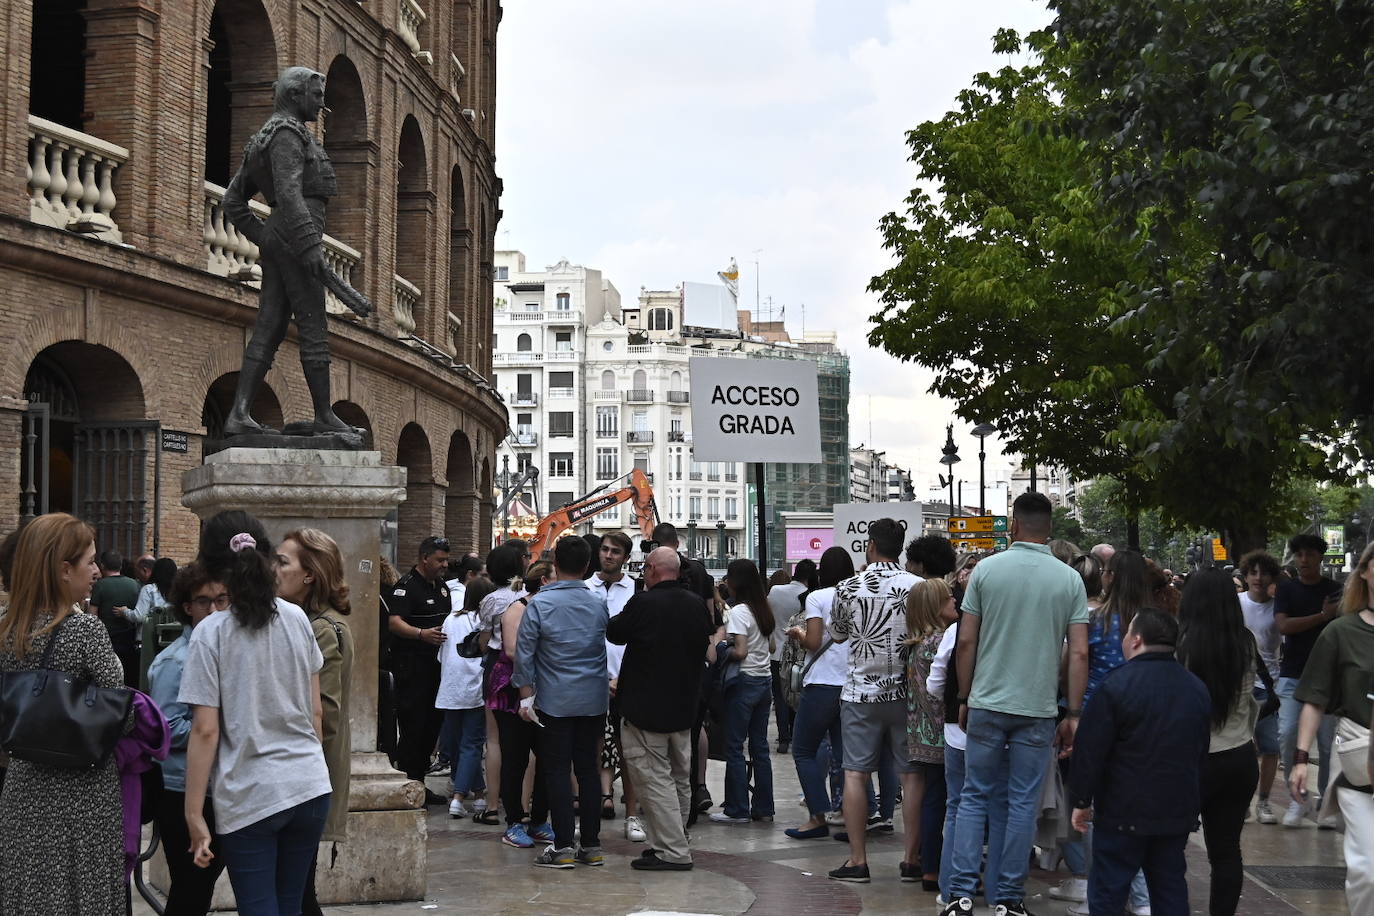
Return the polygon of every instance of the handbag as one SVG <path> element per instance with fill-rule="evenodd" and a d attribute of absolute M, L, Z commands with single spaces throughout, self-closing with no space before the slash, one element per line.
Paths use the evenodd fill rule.
<path fill-rule="evenodd" d="M 794 709 L 798 708 L 805 677 L 817 660 L 829 650 L 834 644 L 834 637 L 828 637 L 817 652 L 813 655 L 803 664 L 794 664 L 789 668 L 787 688 L 785 692 L 785 698 L 790 706 Z"/>
<path fill-rule="evenodd" d="M 40 764 L 71 769 L 101 766 L 108 760 L 123 732 L 133 699 L 133 692 L 126 687 L 111 688 L 101 687 L 75 674 L 49 668 L 52 654 L 61 630 L 60 626 L 52 632 L 37 670 L 0 672 L 0 746 L 14 758 Z"/>
<path fill-rule="evenodd" d="M 1370 729 L 1348 718 L 1342 716 L 1337 723 L 1332 749 L 1339 762 L 1341 771 L 1346 781 L 1352 786 L 1358 788 L 1367 788 L 1371 785 L 1368 765 L 1369 755 Z"/>
<path fill-rule="evenodd" d="M 481 658 L 484 654 L 480 640 L 483 631 L 475 627 L 465 637 L 457 648 L 457 653 L 460 657 L 470 659 Z"/>

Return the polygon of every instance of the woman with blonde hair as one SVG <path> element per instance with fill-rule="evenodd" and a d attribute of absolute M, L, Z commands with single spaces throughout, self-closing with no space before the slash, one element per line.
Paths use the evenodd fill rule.
<path fill-rule="evenodd" d="M 904 810 L 922 810 L 925 786 L 944 779 L 944 716 L 943 698 L 928 692 L 927 681 L 945 629 L 955 621 L 957 613 L 951 588 L 943 579 L 924 579 L 915 584 L 906 597 L 908 706 L 908 759 L 916 764 L 917 790 L 914 798 L 903 798 Z M 902 881 L 913 882 L 920 878 L 925 890 L 938 891 L 938 854 L 930 858 L 924 871 L 919 860 L 922 832 L 918 829 L 904 834 L 905 855 L 900 867 Z"/>
<path fill-rule="evenodd" d="M 113 916 L 125 913 L 123 817 L 120 776 L 113 759 L 93 768 L 69 769 L 12 758 L 0 800 L 0 911 L 10 916 L 43 916 L 60 913 Z M 35 518 L 21 532 L 15 549 L 9 607 L 0 617 L 0 673 L 39 669 L 50 646 L 52 651 L 46 667 L 89 679 L 96 687 L 123 687 L 124 673 L 103 625 L 96 616 L 77 612 L 76 605 L 87 598 L 98 575 L 93 530 L 70 514 L 54 513 Z"/>
<path fill-rule="evenodd" d="M 337 843 L 346 841 L 351 761 L 351 734 L 349 712 L 350 685 L 355 646 L 348 623 L 343 618 L 350 614 L 349 589 L 344 577 L 344 562 L 337 544 L 331 536 L 316 528 L 299 528 L 286 533 L 277 549 L 277 587 L 279 596 L 304 609 L 324 660 L 319 676 L 323 732 L 321 736 L 331 785 L 330 812 L 321 838 L 323 842 Z M 302 916 L 319 916 L 321 912 L 316 895 L 316 862 L 312 862 L 302 901 Z"/>
<path fill-rule="evenodd" d="M 1325 714 L 1338 717 L 1332 751 L 1335 774 L 1323 793 L 1322 815 L 1339 814 L 1345 826 L 1344 841 L 1347 904 L 1350 913 L 1374 913 L 1374 799 L 1370 793 L 1370 752 L 1353 749 L 1342 754 L 1341 744 L 1358 742 L 1361 736 L 1368 740 L 1367 724 L 1371 722 L 1371 674 L 1374 670 L 1374 601 L 1374 543 L 1364 549 L 1345 585 L 1340 616 L 1324 627 L 1312 648 L 1294 697 L 1303 703 L 1298 725 L 1297 751 L 1288 778 L 1293 798 L 1305 801 L 1308 794 L 1308 753 Z"/>

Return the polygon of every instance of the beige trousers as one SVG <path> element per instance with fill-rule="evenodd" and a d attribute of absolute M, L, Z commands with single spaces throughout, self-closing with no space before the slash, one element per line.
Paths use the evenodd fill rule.
<path fill-rule="evenodd" d="M 1346 862 L 1346 892 L 1350 914 L 1374 914 L 1374 797 L 1353 789 L 1333 787 L 1331 791 L 1337 795 L 1341 814 L 1345 822 L 1344 851 Z"/>
<path fill-rule="evenodd" d="M 691 796 L 690 749 L 691 730 L 668 733 L 644 731 L 624 719 L 621 732 L 623 761 L 635 788 L 649 843 L 666 862 L 687 863 L 692 861 L 684 826 L 690 811 Z"/>

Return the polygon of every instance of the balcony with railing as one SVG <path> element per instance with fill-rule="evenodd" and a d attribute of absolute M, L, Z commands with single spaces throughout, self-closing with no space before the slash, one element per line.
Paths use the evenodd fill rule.
<path fill-rule="evenodd" d="M 544 356 L 543 352 L 527 351 L 517 351 L 513 352 L 495 353 L 492 361 L 496 364 L 513 366 L 530 365 L 538 365 L 542 363 Z"/>
<path fill-rule="evenodd" d="M 518 432 L 511 434 L 510 439 L 511 444 L 516 447 L 527 448 L 532 448 L 538 445 L 538 433 L 532 432 Z"/>
<path fill-rule="evenodd" d="M 575 389 L 568 387 L 551 387 L 547 389 L 547 396 L 551 399 L 568 399 L 575 397 Z"/>
<path fill-rule="evenodd" d="M 728 472 L 724 474 L 724 480 L 727 482 L 739 482 L 739 474 L 735 472 Z"/>
<path fill-rule="evenodd" d="M 632 389 L 625 392 L 625 400 L 629 403 L 652 404 L 655 398 L 653 390 L 643 389 Z"/>
<path fill-rule="evenodd" d="M 654 443 L 654 435 L 653 431 L 645 430 L 632 430 L 626 432 L 626 440 L 628 444 L 635 445 L 647 445 Z"/>
<path fill-rule="evenodd" d="M 466 72 L 465 68 L 456 54 L 451 53 L 450 76 L 450 90 L 455 98 L 460 98 L 460 93 L 459 89 L 462 81 L 466 77 Z"/>
<path fill-rule="evenodd" d="M 537 393 L 525 391 L 525 392 L 518 391 L 509 396 L 511 405 L 518 407 L 537 407 L 539 402 L 539 397 Z"/>
<path fill-rule="evenodd" d="M 669 390 L 667 393 L 667 402 L 671 404 L 688 404 L 690 399 L 689 392 L 684 390 L 680 391 Z"/>
<path fill-rule="evenodd" d="M 596 438 L 601 439 L 618 439 L 619 435 L 618 428 L 614 427 L 598 427 L 596 431 Z"/>
<path fill-rule="evenodd" d="M 614 480 L 620 476 L 618 470 L 611 468 L 598 467 L 596 474 L 596 480 L 601 481 Z"/>
<path fill-rule="evenodd" d="M 667 434 L 667 442 L 686 442 L 686 434 L 681 430 L 670 430 Z"/>
<path fill-rule="evenodd" d="M 416 329 L 415 312 L 422 299 L 422 291 L 400 275 L 393 275 L 393 317 L 398 328 L 406 335 L 413 335 Z"/>
<path fill-rule="evenodd" d="M 397 34 L 413 55 L 427 63 L 432 62 L 432 55 L 421 49 L 419 33 L 427 17 L 423 8 L 414 0 L 400 0 L 398 8 L 398 21 Z"/>
<path fill-rule="evenodd" d="M 593 393 L 593 400 L 620 400 L 621 396 L 621 392 L 617 390 L 595 390 Z"/>
<path fill-rule="evenodd" d="M 537 322 L 543 320 L 544 314 L 541 310 L 532 310 L 525 309 L 521 310 L 509 310 L 504 313 L 504 317 L 511 322 Z"/>
<path fill-rule="evenodd" d="M 112 215 L 117 203 L 113 190 L 114 175 L 129 159 L 129 150 L 95 137 L 29 114 L 28 119 L 28 158 L 26 170 L 31 205 L 30 219 L 34 222 L 118 243 L 122 236 Z"/>
<path fill-rule="evenodd" d="M 693 471 L 689 473 L 689 479 L 692 481 L 701 481 L 703 477 L 702 472 L 697 471 Z"/>
<path fill-rule="evenodd" d="M 546 362 L 577 362 L 581 356 L 575 351 L 570 349 L 568 350 L 556 350 L 546 353 Z"/>

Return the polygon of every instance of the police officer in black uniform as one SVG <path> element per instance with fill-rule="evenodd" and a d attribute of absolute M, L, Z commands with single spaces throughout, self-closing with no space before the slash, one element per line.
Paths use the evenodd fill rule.
<path fill-rule="evenodd" d="M 450 545 L 445 537 L 427 537 L 420 543 L 417 565 L 399 579 L 386 598 L 389 631 L 392 635 L 391 660 L 396 692 L 398 730 L 397 765 L 411 778 L 423 782 L 442 726 L 443 712 L 434 708 L 441 677 L 438 649 L 446 639 L 441 626 L 452 609 L 449 590 L 443 578 L 450 557 Z M 426 789 L 426 804 L 446 803 L 445 798 Z"/>

